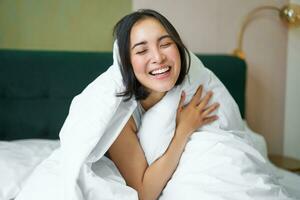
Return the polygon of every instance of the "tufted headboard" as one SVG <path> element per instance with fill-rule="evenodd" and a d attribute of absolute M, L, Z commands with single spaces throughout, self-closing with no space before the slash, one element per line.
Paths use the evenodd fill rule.
<path fill-rule="evenodd" d="M 67 115 L 70 104 L 73 97 L 78 94 L 92 81 L 109 67 L 112 62 L 112 52 L 78 52 L 56 51 L 5 50 L 0 50 L 0 140 L 8 140 L 32 138 L 36 138 L 57 139 L 60 130 Z M 246 63 L 242 60 L 236 57 L 225 55 L 197 55 L 207 67 L 215 73 L 228 89 L 238 104 L 242 115 L 244 118 L 245 104 L 245 89 Z"/>

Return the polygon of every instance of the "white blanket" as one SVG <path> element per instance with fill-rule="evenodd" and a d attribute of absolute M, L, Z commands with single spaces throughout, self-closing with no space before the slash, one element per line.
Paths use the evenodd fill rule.
<path fill-rule="evenodd" d="M 161 198 L 170 200 L 181 199 L 288 199 L 287 195 L 269 171 L 264 158 L 256 149 L 251 146 L 251 142 L 243 135 L 244 126 L 239 113 L 238 107 L 226 89 L 213 73 L 204 67 L 197 57 L 191 53 L 192 58 L 191 69 L 188 77 L 183 84 L 173 89 L 158 103 L 144 114 L 138 135 L 146 157 L 149 164 L 153 162 L 163 154 L 174 134 L 176 111 L 182 89 L 187 93 L 186 103 L 190 100 L 199 84 L 203 84 L 205 91 L 211 90 L 215 93 L 211 102 L 219 102 L 221 106 L 216 113 L 219 117 L 218 121 L 203 127 L 193 134 L 183 154 L 177 169 L 169 182 L 163 191 Z M 133 99 L 125 103 L 122 99 L 115 97 L 116 92 L 120 92 L 124 90 L 122 79 L 119 69 L 119 60 L 116 42 L 114 48 L 114 64 L 86 88 L 81 94 L 73 99 L 69 114 L 60 133 L 61 147 L 57 150 L 39 166 L 31 176 L 16 200 L 90 200 L 123 199 L 134 200 L 138 198 L 136 191 L 126 185 L 124 180 L 116 169 L 111 161 L 103 156 L 120 132 L 136 107 L 136 103 Z"/>

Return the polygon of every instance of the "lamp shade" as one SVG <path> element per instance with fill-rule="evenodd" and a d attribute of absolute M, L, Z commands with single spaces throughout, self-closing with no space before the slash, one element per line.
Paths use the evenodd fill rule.
<path fill-rule="evenodd" d="M 283 21 L 289 25 L 287 26 L 299 26 L 300 24 L 300 6 L 296 4 L 290 4 L 288 5 L 283 7 L 280 11 L 280 16 Z"/>

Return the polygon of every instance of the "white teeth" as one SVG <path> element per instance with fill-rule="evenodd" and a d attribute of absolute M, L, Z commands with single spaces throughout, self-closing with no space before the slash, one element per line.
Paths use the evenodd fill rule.
<path fill-rule="evenodd" d="M 150 74 L 154 75 L 161 74 L 169 70 L 170 68 L 168 65 L 167 67 L 161 68 L 150 72 Z"/>

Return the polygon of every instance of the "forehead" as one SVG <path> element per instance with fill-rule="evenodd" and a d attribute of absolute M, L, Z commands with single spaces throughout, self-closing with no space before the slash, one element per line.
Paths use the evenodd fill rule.
<path fill-rule="evenodd" d="M 135 42 L 139 42 L 142 40 L 146 40 L 157 39 L 163 35 L 164 35 L 168 34 L 167 30 L 164 27 L 157 19 L 151 17 L 147 17 L 136 22 L 133 26 L 131 30 L 130 36 L 130 40 L 132 43 Z"/>

